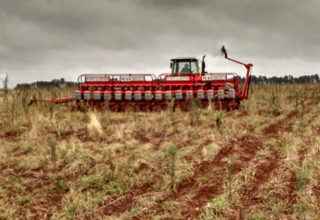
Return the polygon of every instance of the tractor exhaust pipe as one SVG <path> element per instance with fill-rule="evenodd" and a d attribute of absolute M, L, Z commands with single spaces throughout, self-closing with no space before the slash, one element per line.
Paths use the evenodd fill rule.
<path fill-rule="evenodd" d="M 201 72 L 201 73 L 205 73 L 206 72 L 205 69 L 206 67 L 205 60 L 204 60 L 206 56 L 205 54 L 202 58 Z"/>

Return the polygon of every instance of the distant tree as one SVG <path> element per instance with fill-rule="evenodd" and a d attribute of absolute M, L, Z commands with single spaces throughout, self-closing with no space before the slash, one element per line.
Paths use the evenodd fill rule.
<path fill-rule="evenodd" d="M 60 87 L 64 87 L 65 85 L 65 80 L 66 79 L 62 78 L 61 77 L 59 85 Z"/>
<path fill-rule="evenodd" d="M 8 90 L 8 85 L 9 81 L 8 74 L 5 74 L 3 78 L 0 80 L 2 80 L 3 88 L 4 90 Z"/>
<path fill-rule="evenodd" d="M 259 76 L 251 75 L 251 83 L 257 84 L 276 83 L 281 83 L 279 84 L 288 83 L 320 83 L 320 79 L 319 74 L 315 74 L 311 75 L 304 75 L 297 77 L 295 77 L 291 75 L 286 75 L 282 77 L 275 76 L 269 77 L 259 75 L 261 76 Z M 240 81 L 243 82 L 244 82 L 245 78 L 241 77 Z"/>
<path fill-rule="evenodd" d="M 71 86 L 75 86 L 78 84 L 75 82 L 69 81 L 65 81 L 65 79 L 63 78 L 59 79 L 54 79 L 50 81 L 37 81 L 32 83 L 26 84 L 28 83 L 17 84 L 16 88 L 27 87 L 39 88 L 50 87 L 60 87 Z"/>
<path fill-rule="evenodd" d="M 8 99 L 8 91 L 9 93 L 8 88 L 9 79 L 7 74 L 6 73 L 3 79 L 0 80 L 2 80 L 4 93 L 4 97 L 3 101 L 6 102 Z"/>

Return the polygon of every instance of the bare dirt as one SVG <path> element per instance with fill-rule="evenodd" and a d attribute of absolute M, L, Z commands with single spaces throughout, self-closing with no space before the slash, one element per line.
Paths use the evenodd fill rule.
<path fill-rule="evenodd" d="M 174 201 L 178 201 L 181 207 L 179 208 L 184 219 L 195 219 L 201 214 L 201 207 L 221 193 L 226 180 L 227 168 L 227 162 L 224 160 L 233 154 L 237 156 L 232 170 L 232 174 L 237 174 L 247 165 L 245 164 L 253 158 L 257 150 L 262 147 L 262 142 L 252 136 L 245 136 L 232 141 L 220 150 L 213 161 L 205 161 L 195 166 L 194 174 L 186 183 L 178 188 L 176 193 L 169 195 L 167 199 Z M 199 178 L 204 176 L 210 180 L 206 183 L 199 186 Z"/>
<path fill-rule="evenodd" d="M 264 201 L 260 199 L 259 192 L 260 187 L 267 183 L 273 171 L 279 167 L 283 163 L 284 157 L 281 153 L 281 148 L 283 145 L 282 140 L 282 136 L 284 132 L 291 132 L 292 128 L 293 120 L 299 115 L 295 110 L 287 115 L 284 119 L 278 121 L 268 126 L 264 130 L 264 134 L 266 138 L 274 138 L 277 144 L 270 149 L 267 149 L 270 155 L 266 160 L 262 160 L 262 162 L 258 162 L 258 164 L 255 169 L 255 175 L 250 180 L 248 184 L 249 186 L 242 192 L 241 207 L 243 209 L 249 209 L 250 207 L 259 203 L 263 203 Z M 286 186 L 287 195 L 280 195 L 282 196 L 281 200 L 286 199 L 289 201 L 288 205 L 292 208 L 295 202 L 295 198 L 297 193 L 297 187 L 296 178 L 294 172 L 290 169 L 290 179 L 287 180 L 288 184 Z"/>
<path fill-rule="evenodd" d="M 244 136 L 231 141 L 226 146 L 222 147 L 220 151 L 212 161 L 204 161 L 194 166 L 194 172 L 193 176 L 180 185 L 173 193 L 167 195 L 163 201 L 174 201 L 178 202 L 179 206 L 178 210 L 184 219 L 196 219 L 200 215 L 202 206 L 221 193 L 226 182 L 227 168 L 227 163 L 225 159 L 233 155 L 237 155 L 234 165 L 232 169 L 232 174 L 234 175 L 242 171 L 247 165 L 249 161 L 253 159 L 257 151 L 263 148 L 263 144 L 261 138 L 253 136 Z M 297 117 L 297 112 L 291 112 L 283 119 L 266 127 L 264 130 L 265 137 L 270 138 L 276 138 L 278 147 L 270 150 L 270 157 L 263 162 L 258 164 L 255 169 L 255 175 L 248 184 L 249 187 L 242 191 L 242 201 L 241 208 L 246 209 L 259 202 L 258 189 L 269 180 L 271 173 L 282 163 L 283 157 L 280 152 L 281 142 L 281 132 L 291 132 L 292 121 Z M 114 213 L 121 213 L 128 211 L 132 208 L 136 198 L 152 190 L 152 184 L 137 190 L 131 190 L 135 192 L 127 196 L 107 208 Z M 296 180 L 293 172 L 287 184 L 288 195 L 287 195 L 290 205 L 294 205 L 296 192 Z M 209 180 L 202 184 L 198 183 L 201 177 L 205 177 Z M 159 212 L 162 212 L 160 207 L 158 207 Z M 145 169 L 143 167 L 137 169 Z"/>

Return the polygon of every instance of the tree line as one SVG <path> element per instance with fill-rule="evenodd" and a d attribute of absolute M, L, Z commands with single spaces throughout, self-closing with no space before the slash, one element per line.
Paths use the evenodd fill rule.
<path fill-rule="evenodd" d="M 77 84 L 76 82 L 70 81 L 65 81 L 64 77 L 59 79 L 54 79 L 50 81 L 38 81 L 30 83 L 25 83 L 17 84 L 15 88 L 26 88 L 24 87 L 31 88 L 38 88 L 55 87 L 67 87 L 76 86 Z"/>
<path fill-rule="evenodd" d="M 306 75 L 295 77 L 291 75 L 286 75 L 282 77 L 272 76 L 273 77 L 251 75 L 251 77 L 250 82 L 256 84 L 262 84 L 279 83 L 281 84 L 286 83 L 290 84 L 291 83 L 320 83 L 320 78 L 318 74 L 314 74 L 312 75 Z M 78 84 L 75 82 L 71 81 L 67 81 L 63 78 L 59 79 L 54 79 L 50 81 L 38 81 L 30 83 L 27 83 L 17 84 L 16 88 L 29 87 L 35 88 L 52 87 L 64 87 L 75 86 Z M 245 78 L 241 76 L 241 81 L 244 82 Z"/>
<path fill-rule="evenodd" d="M 297 84 L 304 83 L 320 83 L 320 79 L 318 74 L 315 74 L 311 75 L 304 75 L 296 77 L 295 77 L 291 75 L 286 75 L 282 77 L 275 76 L 269 77 L 259 75 L 261 76 L 258 76 L 252 75 L 250 81 L 251 83 L 258 84 L 267 84 L 274 83 L 283 84 L 288 83 L 286 84 L 295 83 L 299 83 Z M 241 76 L 241 81 L 243 82 L 245 78 L 242 78 Z"/>

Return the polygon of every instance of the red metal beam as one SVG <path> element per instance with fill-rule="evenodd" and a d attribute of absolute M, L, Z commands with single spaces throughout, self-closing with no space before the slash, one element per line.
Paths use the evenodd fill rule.
<path fill-rule="evenodd" d="M 243 89 L 240 96 L 241 99 L 247 99 L 248 97 L 248 90 L 249 86 L 250 78 L 251 69 L 253 65 L 251 63 L 247 64 L 244 63 L 228 57 L 227 51 L 226 50 L 224 46 L 222 46 L 221 50 L 224 54 L 226 59 L 239 64 L 244 66 L 246 68 L 247 72 L 246 71 L 246 76 L 244 84 Z"/>
<path fill-rule="evenodd" d="M 50 102 L 48 103 L 59 104 L 73 101 L 76 99 L 73 97 L 67 97 L 69 98 L 55 99 L 48 100 L 40 99 L 32 99 L 29 103 L 28 105 L 30 106 L 31 105 L 34 103 L 39 102 L 48 102 L 46 103 Z"/>

